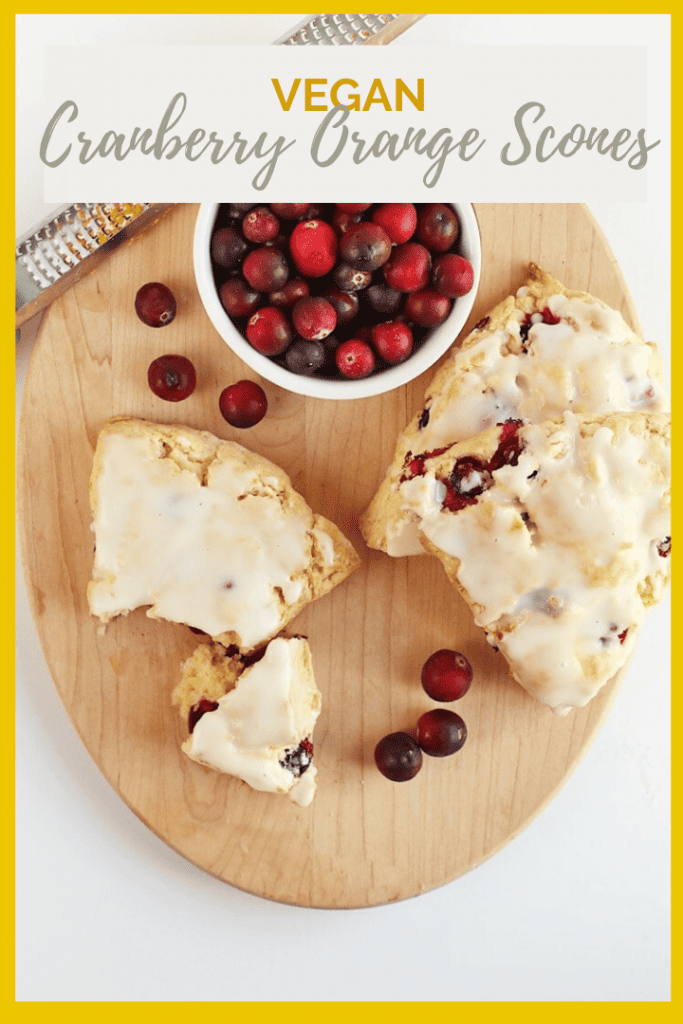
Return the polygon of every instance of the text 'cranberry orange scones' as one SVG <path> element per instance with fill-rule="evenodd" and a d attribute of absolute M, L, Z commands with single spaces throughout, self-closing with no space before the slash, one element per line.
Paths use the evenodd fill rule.
<path fill-rule="evenodd" d="M 90 489 L 96 550 L 88 597 L 91 613 L 105 623 L 136 608 L 147 606 L 149 617 L 183 623 L 242 651 L 250 651 L 277 634 L 312 600 L 323 595 L 347 578 L 360 562 L 354 548 L 333 523 L 313 513 L 281 468 L 237 444 L 188 427 L 162 425 L 134 418 L 115 418 L 103 426 L 96 446 Z"/>
<path fill-rule="evenodd" d="M 255 656 L 245 658 L 216 642 L 201 643 L 183 666 L 183 675 L 173 694 L 173 702 L 188 725 L 190 735 L 181 748 L 191 759 L 209 768 L 234 776 L 259 791 L 288 794 L 295 803 L 305 807 L 313 801 L 316 785 L 316 769 L 313 763 L 313 730 L 321 708 L 321 696 L 315 683 L 309 645 L 304 637 L 277 637 Z"/>
<path fill-rule="evenodd" d="M 667 411 L 660 355 L 655 345 L 642 341 L 628 326 L 620 314 L 589 294 L 569 290 L 534 264 L 530 264 L 528 283 L 486 315 L 439 369 L 427 391 L 424 406 L 398 439 L 395 456 L 377 493 L 362 520 L 363 536 L 369 545 L 397 556 L 421 552 L 414 514 L 402 505 L 397 484 L 408 452 L 416 455 L 470 437 L 493 425 L 513 418 L 537 424 L 560 417 L 568 410 L 578 415 L 600 415 L 616 411 Z"/>
<path fill-rule="evenodd" d="M 405 459 L 398 485 L 401 505 L 415 514 L 423 547 L 441 560 L 449 577 L 471 607 L 475 620 L 505 657 L 515 678 L 531 693 L 559 713 L 586 704 L 627 661 L 647 609 L 662 598 L 670 573 L 670 432 L 667 414 L 617 413 L 602 417 L 579 417 L 567 412 L 562 420 L 530 425 L 512 420 L 465 440 Z"/>

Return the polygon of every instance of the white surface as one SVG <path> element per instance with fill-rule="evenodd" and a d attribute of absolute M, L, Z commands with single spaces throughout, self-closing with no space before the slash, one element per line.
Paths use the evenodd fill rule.
<path fill-rule="evenodd" d="M 349 911 L 313 911 L 267 902 L 215 881 L 168 849 L 120 801 L 86 753 L 63 710 L 39 650 L 20 571 L 17 575 L 17 1000 L 206 1001 L 374 1000 L 395 1001 L 665 1001 L 669 999 L 669 604 L 653 611 L 612 713 L 578 769 L 554 801 L 520 837 L 478 869 L 434 892 L 388 907 Z M 662 171 L 652 182 L 649 204 L 593 207 L 629 284 L 646 337 L 657 340 L 669 359 L 669 184 Z M 552 16 L 534 30 L 551 39 L 560 21 L 566 42 L 624 42 L 662 43 L 668 29 L 665 19 Z M 457 31 L 459 41 L 530 42 L 527 18 L 446 18 L 430 15 L 397 43 L 443 41 L 445 31 Z M 299 15 L 243 17 L 231 24 L 230 41 L 269 41 L 299 19 Z M 187 42 L 216 41 L 216 18 L 154 19 L 154 30 Z M 28 227 L 42 216 L 31 165 L 19 177 L 18 226 Z M 663 48 L 650 54 L 651 75 L 661 88 L 659 117 L 666 123 L 669 78 Z M 78 25 L 40 15 L 41 31 L 78 41 Z M 32 340 L 27 328 L 18 349 L 17 398 L 19 402 Z"/>

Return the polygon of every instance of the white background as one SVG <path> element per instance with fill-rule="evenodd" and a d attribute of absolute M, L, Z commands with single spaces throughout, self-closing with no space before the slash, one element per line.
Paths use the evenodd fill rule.
<path fill-rule="evenodd" d="M 438 890 L 392 906 L 362 910 L 314 911 L 272 903 L 235 890 L 203 873 L 168 849 L 119 800 L 82 747 L 59 701 L 39 649 L 19 570 L 17 587 L 17 1000 L 205 1001 L 340 1000 L 431 1001 L 660 1001 L 669 999 L 669 603 L 653 611 L 611 715 L 577 770 L 554 801 L 526 831 L 487 863 Z M 656 17 L 594 16 L 428 16 L 391 46 L 458 40 L 458 44 L 547 45 L 551 42 L 648 46 L 648 108 L 668 132 L 668 20 Z M 647 337 L 657 340 L 669 360 L 669 183 L 663 168 L 650 179 L 647 204 L 590 203 L 623 270 Z M 303 16 L 136 17 L 136 39 L 177 43 L 269 43 Z M 41 45 L 105 42 L 108 55 L 131 35 L 130 17 L 39 17 L 19 22 L 18 59 L 35 62 Z M 41 169 L 30 150 L 43 127 L 27 96 L 19 95 L 17 231 L 25 230 L 44 215 Z M 25 329 L 17 350 L 17 398 L 19 402 L 36 325 Z"/>

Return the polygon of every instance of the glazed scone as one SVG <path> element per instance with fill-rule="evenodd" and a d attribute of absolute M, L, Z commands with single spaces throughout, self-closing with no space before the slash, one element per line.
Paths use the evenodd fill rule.
<path fill-rule="evenodd" d="M 277 637 L 269 643 L 258 660 L 246 659 L 215 642 L 201 643 L 183 666 L 183 676 L 171 696 L 190 732 L 189 738 L 182 744 L 182 750 L 193 760 L 205 766 L 240 779 L 256 790 L 287 794 L 297 805 L 308 806 L 314 797 L 316 785 L 316 768 L 313 762 L 312 734 L 321 708 L 321 696 L 315 683 L 310 649 L 307 640 L 301 637 Z"/>
<path fill-rule="evenodd" d="M 281 468 L 237 444 L 188 427 L 163 425 L 132 418 L 115 418 L 102 427 L 95 451 L 90 493 L 96 548 L 88 598 L 91 613 L 105 623 L 138 607 L 148 606 L 148 616 L 185 624 L 242 651 L 252 650 L 280 632 L 310 601 L 325 594 L 349 576 L 360 562 L 354 548 L 333 523 L 313 513 Z"/>
<path fill-rule="evenodd" d="M 567 409 L 578 415 L 600 415 L 615 411 L 668 411 L 660 354 L 655 345 L 641 340 L 629 327 L 619 313 L 588 294 L 567 289 L 535 264 L 530 264 L 528 282 L 483 318 L 459 347 L 453 349 L 427 389 L 424 405 L 398 440 L 395 457 L 375 497 L 362 518 L 361 527 L 366 543 L 396 556 L 420 552 L 416 527 L 399 500 L 397 482 L 407 452 L 418 454 L 475 435 L 490 426 L 514 418 L 535 424 L 561 417 Z"/>
<path fill-rule="evenodd" d="M 537 425 L 511 421 L 468 439 L 420 456 L 407 456 L 398 486 L 402 500 L 420 522 L 419 536 L 425 549 L 441 560 L 449 577 L 470 606 L 476 622 L 506 658 L 513 675 L 527 691 L 560 713 L 585 705 L 628 660 L 647 609 L 662 598 L 670 575 L 670 422 L 667 414 L 617 413 L 602 417 L 579 417 L 567 412 L 562 420 Z"/>

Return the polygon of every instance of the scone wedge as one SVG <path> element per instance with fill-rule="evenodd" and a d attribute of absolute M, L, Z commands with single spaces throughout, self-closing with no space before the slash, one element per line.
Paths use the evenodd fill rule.
<path fill-rule="evenodd" d="M 628 660 L 647 610 L 663 597 L 670 575 L 670 420 L 667 414 L 616 413 L 601 417 L 579 417 L 567 412 L 562 419 L 533 425 L 511 420 L 472 437 L 404 460 L 397 488 L 404 508 L 413 516 L 423 548 L 441 560 L 449 577 L 469 605 L 477 623 L 506 658 L 513 675 L 527 691 L 560 713 L 585 705 Z"/>
<path fill-rule="evenodd" d="M 570 290 L 532 262 L 526 283 L 482 318 L 462 344 L 453 348 L 428 387 L 422 410 L 416 414 L 398 439 L 395 455 L 376 494 L 362 518 L 362 532 L 368 544 L 395 556 L 419 553 L 420 547 L 413 521 L 401 504 L 397 483 L 408 451 L 416 455 L 469 437 L 510 418 L 538 424 L 562 416 L 566 410 L 578 415 L 602 415 L 617 411 L 669 411 L 658 347 L 641 339 L 627 324 L 621 314 L 587 293 Z"/>
<path fill-rule="evenodd" d="M 90 494 L 96 548 L 88 598 L 91 613 L 105 623 L 136 608 L 147 607 L 149 617 L 183 623 L 241 651 L 251 651 L 279 633 L 309 602 L 329 592 L 352 573 L 360 561 L 350 542 L 333 523 L 313 512 L 280 467 L 238 444 L 192 428 L 119 417 L 106 423 L 99 434 L 91 477 Z"/>

